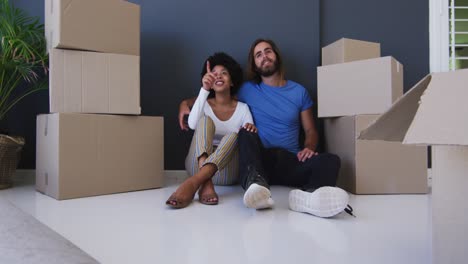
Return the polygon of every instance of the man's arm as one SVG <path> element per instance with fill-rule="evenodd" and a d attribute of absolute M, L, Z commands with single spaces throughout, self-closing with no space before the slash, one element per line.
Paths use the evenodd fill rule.
<path fill-rule="evenodd" d="M 186 99 L 181 102 L 179 106 L 179 112 L 178 117 L 180 128 L 183 130 L 187 130 L 189 129 L 188 125 L 186 121 L 184 121 L 184 116 L 187 115 L 187 117 L 190 113 L 190 110 L 192 106 L 193 106 L 195 102 L 197 97 L 193 97 L 193 98 Z"/>
<path fill-rule="evenodd" d="M 304 130 L 305 138 L 304 145 L 304 149 L 298 152 L 297 156 L 300 161 L 304 161 L 310 158 L 314 155 L 319 154 L 315 152 L 318 142 L 318 134 L 315 125 L 313 117 L 312 109 L 310 107 L 309 109 L 302 111 L 300 115 L 301 119 L 301 123 Z"/>

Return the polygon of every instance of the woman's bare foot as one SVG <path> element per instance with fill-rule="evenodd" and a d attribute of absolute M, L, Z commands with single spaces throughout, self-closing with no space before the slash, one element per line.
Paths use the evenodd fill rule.
<path fill-rule="evenodd" d="M 189 205 L 193 199 L 196 192 L 199 186 L 194 182 L 192 178 L 187 178 L 177 189 L 169 198 L 166 202 L 166 204 L 174 208 L 183 208 Z"/>
<path fill-rule="evenodd" d="M 219 199 L 218 196 L 215 191 L 214 186 L 214 185 L 211 179 L 208 179 L 200 188 L 198 194 L 200 203 L 210 205 L 214 205 L 218 204 Z"/>

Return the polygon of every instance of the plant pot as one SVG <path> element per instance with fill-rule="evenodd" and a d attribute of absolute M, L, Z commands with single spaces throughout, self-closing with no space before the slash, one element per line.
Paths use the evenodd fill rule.
<path fill-rule="evenodd" d="M 12 180 L 16 170 L 17 165 L 19 161 L 20 155 L 21 150 L 25 143 L 24 138 L 20 137 L 16 137 L 5 135 L 0 134 L 0 190 L 3 189 L 10 188 L 12 185 Z"/>

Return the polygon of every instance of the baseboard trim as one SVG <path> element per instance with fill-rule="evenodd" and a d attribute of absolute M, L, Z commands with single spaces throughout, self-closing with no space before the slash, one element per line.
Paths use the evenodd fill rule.
<path fill-rule="evenodd" d="M 186 171 L 184 170 L 165 170 L 165 178 L 172 179 L 183 180 L 189 177 Z"/>
<path fill-rule="evenodd" d="M 35 170 L 33 169 L 17 169 L 15 175 L 15 177 L 21 178 L 30 177 L 34 177 L 35 175 Z"/>
<path fill-rule="evenodd" d="M 183 180 L 187 178 L 188 176 L 187 172 L 184 170 L 165 170 L 164 173 L 166 179 L 172 179 Z M 31 178 L 35 177 L 35 169 L 17 169 L 15 175 L 16 178 L 19 179 Z"/>

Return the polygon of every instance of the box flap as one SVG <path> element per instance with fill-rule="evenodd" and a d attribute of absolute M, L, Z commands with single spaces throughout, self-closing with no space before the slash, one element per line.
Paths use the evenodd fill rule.
<path fill-rule="evenodd" d="M 432 74 L 432 76 L 427 76 L 418 83 L 406 94 L 402 97 L 384 114 L 360 134 L 359 139 L 364 139 L 394 141 L 401 141 L 405 144 L 436 145 L 468 145 L 468 124 L 464 116 L 468 111 L 468 105 L 466 101 L 468 94 L 466 83 L 468 83 L 468 69 L 449 72 Z"/>
<path fill-rule="evenodd" d="M 447 145 L 468 145 L 468 126 L 466 114 L 468 113 L 468 105 L 467 101 L 468 95 L 468 69 L 433 74 L 432 78 L 425 93 L 422 95 L 419 108 L 413 121 L 404 139 L 403 143 L 408 144 Z"/>
<path fill-rule="evenodd" d="M 381 117 L 377 119 L 367 128 L 360 133 L 359 139 L 395 141 L 402 142 L 409 127 L 414 117 L 418 107 L 418 102 L 422 94 L 426 89 L 431 79 L 431 75 L 428 75 L 419 82 L 403 96 L 398 99 Z"/>

